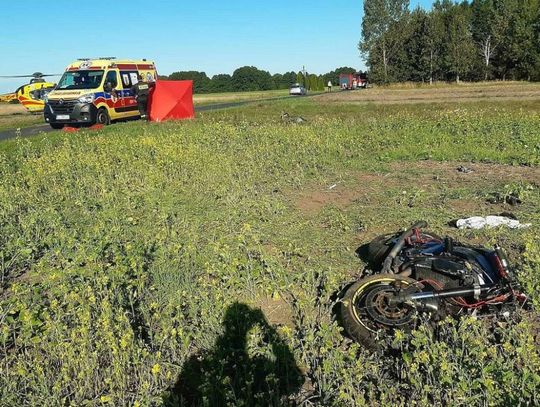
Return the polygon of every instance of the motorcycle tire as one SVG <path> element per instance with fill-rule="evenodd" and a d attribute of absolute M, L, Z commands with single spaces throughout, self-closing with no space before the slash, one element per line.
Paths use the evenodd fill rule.
<path fill-rule="evenodd" d="M 382 338 L 381 333 L 385 336 L 391 333 L 393 326 L 382 327 L 378 332 L 368 325 L 366 316 L 361 317 L 359 313 L 358 305 L 370 291 L 378 286 L 389 286 L 393 283 L 399 282 L 402 286 L 408 286 L 417 283 L 416 280 L 398 275 L 394 274 L 377 274 L 359 280 L 350 287 L 346 292 L 341 303 L 341 313 L 342 323 L 345 329 L 352 339 L 369 349 L 376 350 L 384 348 L 385 341 L 389 336 Z"/>

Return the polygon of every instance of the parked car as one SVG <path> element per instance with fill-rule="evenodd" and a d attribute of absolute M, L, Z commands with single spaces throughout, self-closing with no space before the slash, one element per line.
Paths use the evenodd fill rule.
<path fill-rule="evenodd" d="M 307 90 L 301 85 L 297 83 L 296 83 L 291 86 L 289 91 L 289 95 L 293 95 L 302 96 L 307 94 Z"/>

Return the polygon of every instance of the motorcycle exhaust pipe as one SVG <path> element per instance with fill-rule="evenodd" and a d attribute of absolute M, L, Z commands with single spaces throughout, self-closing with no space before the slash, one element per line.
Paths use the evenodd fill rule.
<path fill-rule="evenodd" d="M 494 283 L 487 285 L 477 285 L 470 287 L 458 288 L 435 291 L 419 292 L 407 294 L 400 294 L 393 298 L 389 299 L 389 305 L 394 306 L 406 302 L 427 300 L 430 299 L 439 299 L 474 296 L 476 298 L 483 294 L 485 294 L 495 287 Z"/>

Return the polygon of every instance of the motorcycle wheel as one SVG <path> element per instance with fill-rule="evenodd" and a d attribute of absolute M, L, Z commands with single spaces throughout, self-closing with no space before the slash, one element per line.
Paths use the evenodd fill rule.
<path fill-rule="evenodd" d="M 346 292 L 341 304 L 341 316 L 344 327 L 351 338 L 370 349 L 380 349 L 385 347 L 394 329 L 398 328 L 408 330 L 415 327 L 416 319 L 416 310 L 405 304 L 400 304 L 393 306 L 388 303 L 388 299 L 396 294 L 401 290 L 417 283 L 414 279 L 392 274 L 377 274 L 362 279 L 353 284 Z"/>

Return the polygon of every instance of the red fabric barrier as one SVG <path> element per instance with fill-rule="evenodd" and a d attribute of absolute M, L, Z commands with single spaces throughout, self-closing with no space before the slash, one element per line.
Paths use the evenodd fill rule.
<path fill-rule="evenodd" d="M 149 120 L 158 122 L 166 120 L 173 120 L 194 118 L 193 94 L 192 90 L 193 86 L 193 82 L 188 80 L 182 81 L 171 81 L 160 80 L 156 81 L 149 98 Z"/>

